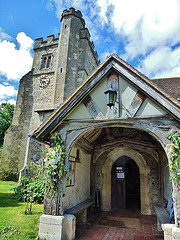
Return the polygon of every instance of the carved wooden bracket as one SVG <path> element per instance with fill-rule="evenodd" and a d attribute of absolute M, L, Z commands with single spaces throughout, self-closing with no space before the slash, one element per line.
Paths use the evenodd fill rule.
<path fill-rule="evenodd" d="M 99 109 L 95 102 L 94 102 L 90 96 L 89 94 L 82 102 L 85 106 L 90 114 L 93 118 L 94 119 L 98 120 L 102 120 L 106 118 L 104 116 L 103 114 Z"/>
<path fill-rule="evenodd" d="M 125 112 L 122 117 L 123 118 L 133 118 L 136 114 L 138 110 L 142 104 L 145 98 L 145 96 L 139 91 L 138 91 L 132 101 L 130 105 L 129 104 L 129 108 L 125 110 Z"/>

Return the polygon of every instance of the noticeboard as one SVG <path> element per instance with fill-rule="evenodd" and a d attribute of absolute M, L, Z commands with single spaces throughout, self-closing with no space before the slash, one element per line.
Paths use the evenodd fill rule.
<path fill-rule="evenodd" d="M 74 186 L 75 176 L 75 170 L 76 166 L 75 162 L 69 162 L 69 165 L 67 173 L 66 186 L 66 187 L 73 186 Z"/>
<path fill-rule="evenodd" d="M 119 179 L 124 179 L 125 177 L 125 175 L 123 167 L 116 167 L 116 178 Z"/>

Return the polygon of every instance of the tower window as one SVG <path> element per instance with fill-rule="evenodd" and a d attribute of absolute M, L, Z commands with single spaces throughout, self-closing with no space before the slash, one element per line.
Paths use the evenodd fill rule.
<path fill-rule="evenodd" d="M 47 63 L 47 68 L 51 67 L 51 56 L 48 56 Z"/>
<path fill-rule="evenodd" d="M 41 69 L 42 69 L 46 67 L 47 58 L 45 57 L 43 57 L 41 63 Z"/>
<path fill-rule="evenodd" d="M 50 68 L 52 65 L 52 56 L 50 55 L 46 56 L 42 56 L 41 64 L 41 68 L 39 69 Z"/>

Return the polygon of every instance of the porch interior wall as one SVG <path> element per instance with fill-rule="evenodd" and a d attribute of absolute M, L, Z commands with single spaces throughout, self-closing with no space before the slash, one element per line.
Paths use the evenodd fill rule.
<path fill-rule="evenodd" d="M 163 201 L 163 196 L 162 191 L 160 191 L 161 187 L 160 180 L 161 176 L 160 172 L 159 163 L 156 158 L 155 160 L 152 155 L 146 152 L 140 150 L 136 152 L 131 149 L 124 151 L 124 155 L 129 155 L 139 165 L 140 175 L 141 183 L 140 181 L 141 195 L 141 211 L 145 214 L 153 214 L 153 205 Z M 106 210 L 110 210 L 109 207 L 106 203 L 110 201 L 110 199 L 103 199 L 110 196 L 103 192 L 105 191 L 111 192 L 111 185 L 109 182 L 111 178 L 106 182 L 107 179 L 103 177 L 106 175 L 103 171 L 105 164 L 108 160 L 107 157 L 114 154 L 120 157 L 123 153 L 123 148 L 121 151 L 117 149 L 110 153 L 105 152 L 101 154 L 94 166 L 95 176 L 95 189 L 100 189 L 102 196 L 102 207 Z M 168 181 L 168 177 L 166 173 L 167 169 L 165 169 L 163 175 L 165 179 L 164 182 L 167 183 L 165 195 L 167 196 L 170 188 Z M 109 163 L 108 165 L 110 168 L 109 173 L 110 175 L 112 165 L 115 160 L 109 159 Z M 138 154 L 144 159 L 144 163 L 137 159 Z M 118 152 L 121 153 L 119 156 Z M 107 171 L 107 165 L 106 168 Z"/>
<path fill-rule="evenodd" d="M 142 155 L 144 158 L 146 162 L 147 166 L 149 166 L 150 172 L 148 176 L 148 181 L 149 191 L 148 196 L 150 203 L 151 212 L 155 211 L 153 209 L 153 205 L 156 203 L 162 202 L 161 190 L 160 181 L 160 173 L 159 162 L 158 162 L 149 154 L 148 153 L 139 151 Z"/>
<path fill-rule="evenodd" d="M 75 179 L 74 186 L 72 186 L 66 187 L 66 191 L 64 204 L 64 208 L 65 210 L 74 206 L 90 197 L 90 171 L 91 155 L 86 153 L 82 151 L 80 151 L 79 158 L 80 158 L 80 162 L 76 162 Z M 74 148 L 73 147 L 71 152 L 76 152 L 75 151 L 77 150 Z M 70 157 L 71 155 L 71 153 L 70 152 Z"/>
<path fill-rule="evenodd" d="M 170 176 L 168 164 L 167 158 L 164 153 L 164 155 L 162 157 L 162 166 L 161 170 L 162 168 L 163 184 L 163 189 L 164 195 L 163 197 L 168 200 L 167 210 L 170 214 L 171 209 L 172 197 L 172 185 L 170 181 Z"/>

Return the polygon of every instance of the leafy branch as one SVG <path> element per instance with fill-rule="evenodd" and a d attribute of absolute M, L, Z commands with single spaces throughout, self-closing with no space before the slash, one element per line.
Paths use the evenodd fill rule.
<path fill-rule="evenodd" d="M 170 173 L 171 181 L 174 180 L 178 183 L 179 187 L 180 185 L 180 135 L 175 132 L 177 131 L 174 131 L 174 132 L 168 135 L 167 138 L 168 139 L 173 143 L 171 146 L 172 147 L 172 151 L 169 164 Z"/>

